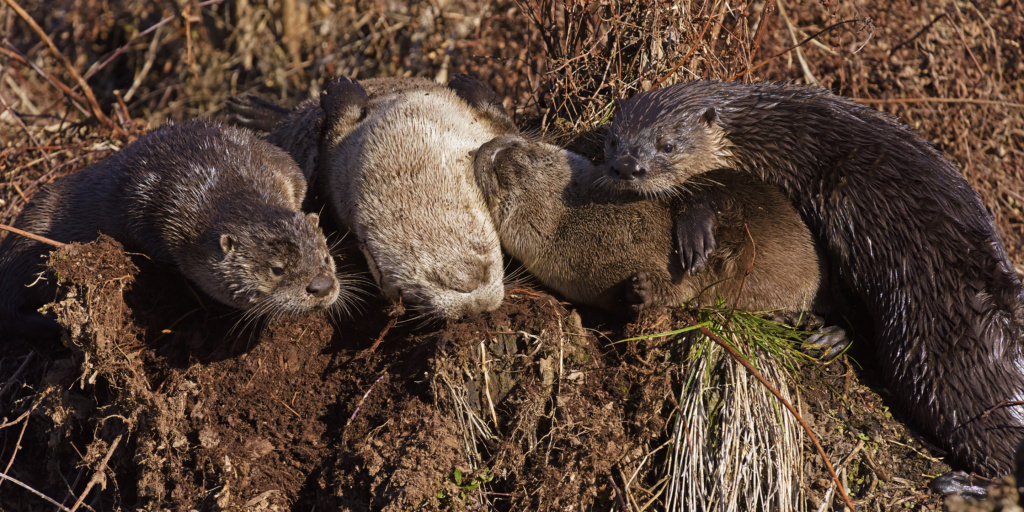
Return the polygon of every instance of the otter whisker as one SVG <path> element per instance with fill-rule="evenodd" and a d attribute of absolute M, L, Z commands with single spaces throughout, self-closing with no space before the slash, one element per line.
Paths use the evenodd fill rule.
<path fill-rule="evenodd" d="M 435 314 L 431 314 L 428 312 L 421 312 L 410 319 L 410 321 L 420 321 L 416 324 L 415 328 L 419 330 L 423 330 L 429 327 L 434 328 L 440 324 L 445 322 L 445 319 Z"/>

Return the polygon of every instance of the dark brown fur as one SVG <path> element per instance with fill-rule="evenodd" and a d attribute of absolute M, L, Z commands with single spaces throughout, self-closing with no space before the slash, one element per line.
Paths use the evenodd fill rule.
<path fill-rule="evenodd" d="M 618 187 L 655 194 L 676 190 L 695 176 L 721 168 L 733 168 L 780 187 L 792 201 L 822 248 L 851 308 L 866 314 L 866 325 L 853 326 L 872 335 L 877 358 L 899 404 L 918 424 L 950 451 L 956 463 L 986 476 L 1010 471 L 1014 450 L 1024 431 L 1024 411 L 1017 405 L 990 410 L 1005 400 L 1024 400 L 1024 363 L 1021 352 L 1024 293 L 990 217 L 979 198 L 949 160 L 921 137 L 883 114 L 816 88 L 773 83 L 742 84 L 696 81 L 640 94 L 622 104 L 607 138 L 608 182 L 619 176 Z"/>
<path fill-rule="evenodd" d="M 603 194 L 589 186 L 599 172 L 588 159 L 559 147 L 527 141 L 517 136 L 502 136 L 482 146 L 475 158 L 476 178 L 496 222 L 503 247 L 541 281 L 570 300 L 614 311 L 623 309 L 623 299 L 631 290 L 633 273 L 646 274 L 652 306 L 671 306 L 691 302 L 696 305 L 711 305 L 721 297 L 730 305 L 752 310 L 822 310 L 826 305 L 821 289 L 820 262 L 809 233 L 786 198 L 776 189 L 737 173 L 719 172 L 707 176 L 700 194 L 715 196 L 720 222 L 716 233 L 719 244 L 709 258 L 707 270 L 688 276 L 673 253 L 672 229 L 675 216 L 689 204 L 683 197 L 621 198 L 619 194 Z"/>
<path fill-rule="evenodd" d="M 259 313 L 290 313 L 331 306 L 340 293 L 331 257 L 314 214 L 304 215 L 298 210 L 307 188 L 302 174 L 288 155 L 244 130 L 197 120 L 156 129 L 107 159 L 55 181 L 39 192 L 18 218 L 14 226 L 63 242 L 91 241 L 100 233 L 110 235 L 130 250 L 141 251 L 154 258 L 175 263 L 183 274 L 209 295 L 226 305 Z M 0 244 L 0 331 L 22 332 L 47 322 L 33 309 L 54 298 L 53 283 L 25 287 L 43 268 L 43 257 L 50 247 L 10 233 Z"/>

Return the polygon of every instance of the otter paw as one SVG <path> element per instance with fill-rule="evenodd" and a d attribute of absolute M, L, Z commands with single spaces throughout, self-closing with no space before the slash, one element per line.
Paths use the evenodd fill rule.
<path fill-rule="evenodd" d="M 504 108 L 496 92 L 483 82 L 473 77 L 462 73 L 459 73 L 452 76 L 447 85 L 451 89 L 461 98 L 474 107 L 479 108 L 485 107 L 489 105 L 498 107 L 502 109 Z"/>
<path fill-rule="evenodd" d="M 973 477 L 962 471 L 952 471 L 952 472 L 941 475 L 932 480 L 928 485 L 929 489 L 933 492 L 945 494 L 955 494 L 980 500 L 987 498 L 987 488 L 985 482 L 976 482 Z"/>
<path fill-rule="evenodd" d="M 694 205 L 679 213 L 675 220 L 674 228 L 679 261 L 684 271 L 691 276 L 703 270 L 706 266 L 710 255 L 717 246 L 717 240 L 715 234 L 718 220 L 716 210 L 711 203 Z"/>
<path fill-rule="evenodd" d="M 627 286 L 625 297 L 627 303 L 634 314 L 636 314 L 652 306 L 654 293 L 652 284 L 649 276 L 646 272 L 638 271 L 632 275 Z"/>
<path fill-rule="evenodd" d="M 844 352 L 851 344 L 851 340 L 843 328 L 835 325 L 818 329 L 816 333 L 805 340 L 805 347 L 815 351 L 820 350 L 824 352 L 820 358 L 825 361 L 830 361 Z"/>
<path fill-rule="evenodd" d="M 368 101 L 368 96 L 364 88 L 357 82 L 343 76 L 333 78 L 319 97 L 322 110 L 328 118 L 340 116 L 342 111 L 351 107 L 361 109 Z"/>

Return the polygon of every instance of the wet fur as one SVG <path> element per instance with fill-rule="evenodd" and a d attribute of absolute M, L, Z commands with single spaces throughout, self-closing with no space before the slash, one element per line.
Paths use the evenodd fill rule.
<path fill-rule="evenodd" d="M 775 83 L 741 84 L 697 81 L 643 93 L 623 103 L 608 132 L 607 161 L 634 158 L 647 173 L 631 182 L 619 181 L 618 188 L 654 194 L 667 193 L 696 175 L 730 166 L 780 187 L 789 197 L 821 246 L 852 310 L 863 311 L 868 321 L 857 330 L 869 330 L 881 369 L 901 408 L 949 451 L 957 464 L 984 475 L 1002 474 L 1011 470 L 1014 450 L 1024 431 L 1024 412 L 1017 405 L 986 412 L 1004 400 L 1024 400 L 1024 364 L 1021 353 L 1024 293 L 987 210 L 951 161 L 915 133 L 884 114 L 815 88 Z M 658 151 L 669 141 L 674 152 Z"/>
<path fill-rule="evenodd" d="M 604 193 L 590 185 L 600 172 L 588 159 L 553 145 L 531 142 L 516 136 L 503 136 L 483 146 L 475 158 L 476 179 L 486 198 L 505 249 L 545 284 L 572 301 L 594 305 L 612 311 L 623 311 L 623 299 L 630 290 L 632 277 L 638 272 L 645 273 L 649 282 L 652 306 L 676 306 L 687 302 L 710 306 L 722 297 L 738 307 L 751 310 L 824 311 L 828 302 L 821 285 L 820 262 L 809 233 L 786 198 L 776 189 L 736 173 L 720 172 L 709 175 L 696 193 L 714 196 L 719 214 L 718 247 L 711 253 L 706 270 L 687 276 L 673 252 L 673 219 L 691 204 L 687 197 L 640 198 Z"/>
<path fill-rule="evenodd" d="M 307 189 L 302 174 L 288 155 L 245 130 L 197 120 L 158 128 L 107 159 L 48 184 L 33 199 L 14 223 L 16 227 L 63 242 L 89 242 L 102 232 L 121 242 L 128 250 L 142 252 L 153 258 L 175 263 L 182 273 L 212 298 L 232 307 L 263 313 L 299 312 L 331 305 L 340 293 L 334 265 L 315 214 L 305 215 L 298 210 Z M 0 244 L 0 323 L 7 332 L 28 331 L 45 323 L 34 309 L 54 298 L 55 288 L 52 282 L 25 288 L 43 268 L 44 256 L 52 247 L 10 234 Z M 315 280 L 320 286 L 320 297 L 305 289 Z M 284 272 L 275 277 L 273 266 Z"/>

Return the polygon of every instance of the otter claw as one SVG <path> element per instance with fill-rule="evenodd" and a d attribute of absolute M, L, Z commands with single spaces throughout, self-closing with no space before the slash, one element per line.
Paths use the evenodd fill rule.
<path fill-rule="evenodd" d="M 707 265 L 709 256 L 717 246 L 715 234 L 717 226 L 717 214 L 714 207 L 709 204 L 700 204 L 678 213 L 674 226 L 676 242 L 680 263 L 687 274 L 693 275 L 703 270 Z"/>
<path fill-rule="evenodd" d="M 987 488 L 983 485 L 978 485 L 974 478 L 962 471 L 952 471 L 952 472 L 941 475 L 929 482 L 928 486 L 931 491 L 944 494 L 955 494 L 980 500 L 987 498 Z"/>
<path fill-rule="evenodd" d="M 281 120 L 289 114 L 290 110 L 279 106 L 273 103 L 252 95 L 232 96 L 225 101 L 225 114 L 230 123 L 246 127 L 261 132 L 271 132 Z"/>
<path fill-rule="evenodd" d="M 851 340 L 848 336 L 843 328 L 834 325 L 818 329 L 817 333 L 807 338 L 805 345 L 811 348 L 825 350 L 825 352 L 820 358 L 825 361 L 830 361 L 844 352 L 851 345 Z"/>

